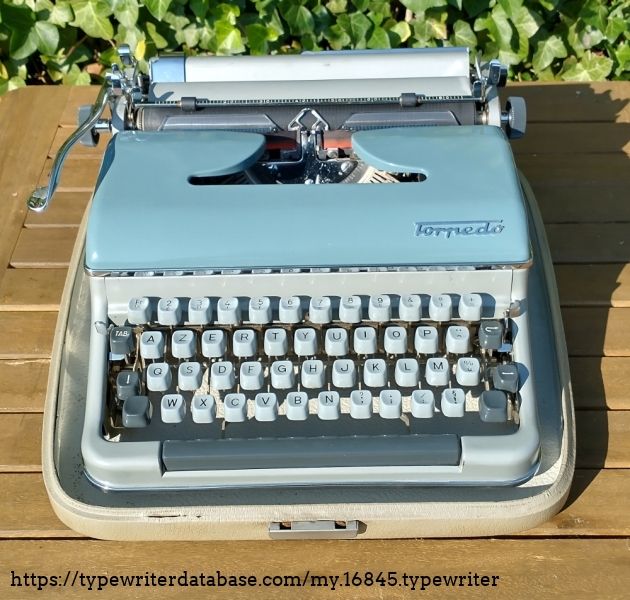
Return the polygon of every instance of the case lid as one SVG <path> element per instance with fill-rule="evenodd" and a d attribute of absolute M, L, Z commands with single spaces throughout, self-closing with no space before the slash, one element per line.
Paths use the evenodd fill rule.
<path fill-rule="evenodd" d="M 374 167 L 396 172 L 423 172 L 426 181 L 400 184 L 191 185 L 189 176 L 228 174 L 250 166 L 264 149 L 264 138 L 258 134 L 206 131 L 152 132 L 120 132 L 113 137 L 105 154 L 89 218 L 86 245 L 86 266 L 93 271 L 232 269 L 302 267 L 524 264 L 531 258 L 525 209 L 511 150 L 501 129 L 492 126 L 404 128 L 359 132 L 352 137 L 356 153 Z"/>

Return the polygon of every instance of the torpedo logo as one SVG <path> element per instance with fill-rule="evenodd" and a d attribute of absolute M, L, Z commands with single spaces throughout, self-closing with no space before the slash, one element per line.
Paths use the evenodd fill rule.
<path fill-rule="evenodd" d="M 454 221 L 432 222 L 418 222 L 414 223 L 415 227 L 414 235 L 417 237 L 439 237 L 442 235 L 448 239 L 455 236 L 480 236 L 499 235 L 505 228 L 502 224 L 503 220 L 476 220 L 474 221 Z"/>

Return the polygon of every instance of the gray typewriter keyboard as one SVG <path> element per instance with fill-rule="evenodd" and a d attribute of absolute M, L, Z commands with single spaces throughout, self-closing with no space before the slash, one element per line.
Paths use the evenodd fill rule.
<path fill-rule="evenodd" d="M 321 297 L 249 298 L 131 298 L 125 325 L 110 328 L 109 389 L 104 426 L 106 438 L 121 441 L 163 440 L 162 459 L 167 470 L 280 466 L 331 466 L 352 464 L 352 448 L 343 441 L 369 435 L 370 444 L 360 446 L 357 464 L 369 461 L 384 464 L 418 464 L 418 439 L 425 464 L 459 464 L 459 435 L 508 435 L 518 429 L 518 373 L 511 354 L 512 330 L 510 319 L 482 319 L 483 298 L 478 293 L 459 296 L 437 295 Z M 212 440 L 249 441 L 245 444 L 223 444 L 218 456 Z M 281 439 L 287 442 L 271 452 L 267 441 Z M 395 458 L 382 458 L 393 448 Z"/>

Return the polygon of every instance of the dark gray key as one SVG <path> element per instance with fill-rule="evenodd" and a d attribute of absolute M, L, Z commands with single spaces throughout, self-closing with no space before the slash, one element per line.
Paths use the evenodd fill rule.
<path fill-rule="evenodd" d="M 131 396 L 124 401 L 122 415 L 123 426 L 129 428 L 142 428 L 148 426 L 150 419 L 150 403 L 147 396 Z"/>
<path fill-rule="evenodd" d="M 138 395 L 140 386 L 139 374 L 134 371 L 122 371 L 117 375 L 116 386 L 116 395 L 119 400 L 123 401 L 133 396 Z"/>
<path fill-rule="evenodd" d="M 518 371 L 516 365 L 510 364 L 503 364 L 494 368 L 492 373 L 493 385 L 495 389 L 513 393 L 518 392 Z"/>
<path fill-rule="evenodd" d="M 110 332 L 110 353 L 117 355 L 126 355 L 133 352 L 135 344 L 133 328 L 129 327 L 114 327 Z"/>
<path fill-rule="evenodd" d="M 395 466 L 460 465 L 460 445 L 458 437 L 454 434 L 426 435 L 413 434 L 400 436 L 386 435 L 375 437 L 327 437 L 309 438 L 189 440 L 167 440 L 163 443 L 162 460 L 168 471 L 285 468 Z"/>
<path fill-rule="evenodd" d="M 501 323 L 497 321 L 486 321 L 481 323 L 479 330 L 479 343 L 482 348 L 490 350 L 498 350 L 503 344 L 503 328 Z"/>
<path fill-rule="evenodd" d="M 485 422 L 507 422 L 507 397 L 503 391 L 495 390 L 487 390 L 482 393 L 479 403 L 479 410 L 481 419 Z"/>

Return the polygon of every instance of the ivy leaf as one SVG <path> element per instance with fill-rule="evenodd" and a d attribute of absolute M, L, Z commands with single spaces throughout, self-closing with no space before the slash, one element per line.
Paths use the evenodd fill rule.
<path fill-rule="evenodd" d="M 209 0 L 191 0 L 189 6 L 193 13 L 200 19 L 204 18 L 208 12 L 209 8 Z"/>
<path fill-rule="evenodd" d="M 514 19 L 518 13 L 522 6 L 524 0 L 498 0 L 498 2 L 504 10 L 506 15 L 510 18 Z"/>
<path fill-rule="evenodd" d="M 351 37 L 344 31 L 343 31 L 339 25 L 335 24 L 330 27 L 323 32 L 324 38 L 329 42 L 330 46 L 333 50 L 339 50 L 350 45 L 351 43 Z"/>
<path fill-rule="evenodd" d="M 296 36 L 301 36 L 314 30 L 314 20 L 311 12 L 297 0 L 282 0 L 280 3 L 280 12 L 289 25 L 290 33 Z"/>
<path fill-rule="evenodd" d="M 630 44 L 626 42 L 620 44 L 617 48 L 615 53 L 615 57 L 618 63 L 618 66 L 614 73 L 618 76 L 625 70 L 630 70 Z"/>
<path fill-rule="evenodd" d="M 160 22 L 165 16 L 171 4 L 171 0 L 143 0 L 144 4 L 153 16 Z"/>
<path fill-rule="evenodd" d="M 537 33 L 544 21 L 541 15 L 534 11 L 524 6 L 522 6 L 517 12 L 515 16 L 512 20 L 519 33 L 527 38 L 532 38 Z"/>
<path fill-rule="evenodd" d="M 86 86 L 91 84 L 91 79 L 89 73 L 81 71 L 77 65 L 73 64 L 67 74 L 63 75 L 62 81 L 64 85 L 77 86 Z"/>
<path fill-rule="evenodd" d="M 562 80 L 567 81 L 602 81 L 609 75 L 613 67 L 613 61 L 605 56 L 598 56 L 589 51 L 586 51 L 580 61 L 561 73 Z"/>
<path fill-rule="evenodd" d="M 626 19 L 618 17 L 609 18 L 605 31 L 606 38 L 610 43 L 614 43 L 620 35 L 628 29 L 628 24 Z"/>
<path fill-rule="evenodd" d="M 114 16 L 120 23 L 128 27 L 132 27 L 138 22 L 139 8 L 137 0 L 116 0 L 113 7 Z"/>
<path fill-rule="evenodd" d="M 428 9 L 442 7 L 447 5 L 447 0 L 401 0 L 401 2 L 405 7 L 409 9 L 415 14 L 421 14 L 428 10 Z"/>
<path fill-rule="evenodd" d="M 381 27 L 375 27 L 367 43 L 367 47 L 371 49 L 382 49 L 391 47 L 389 37 L 386 30 Z"/>
<path fill-rule="evenodd" d="M 361 13 L 356 12 L 349 15 L 345 14 L 338 17 L 337 22 L 339 26 L 350 38 L 354 48 L 365 47 L 365 38 L 372 25 L 369 19 Z"/>
<path fill-rule="evenodd" d="M 25 81 L 19 77 L 15 76 L 8 79 L 0 78 L 0 95 L 26 85 Z"/>
<path fill-rule="evenodd" d="M 477 47 L 477 38 L 470 25 L 465 20 L 457 20 L 453 26 L 453 34 L 450 39 L 452 46 L 466 46 L 473 50 Z"/>
<path fill-rule="evenodd" d="M 341 14 L 347 12 L 347 0 L 331 0 L 326 3 L 326 7 L 331 13 L 336 14 Z"/>
<path fill-rule="evenodd" d="M 53 7 L 49 13 L 48 22 L 63 27 L 75 18 L 70 4 L 66 2 L 57 2 Z"/>
<path fill-rule="evenodd" d="M 404 21 L 400 21 L 387 28 L 387 31 L 390 38 L 390 42 L 392 47 L 398 46 L 402 43 L 406 42 L 411 35 L 411 29 L 408 23 Z"/>
<path fill-rule="evenodd" d="M 147 20 L 145 27 L 148 35 L 150 39 L 155 45 L 157 49 L 165 49 L 168 45 L 168 41 L 159 33 L 155 24 Z"/>
<path fill-rule="evenodd" d="M 37 49 L 43 54 L 47 55 L 51 55 L 56 52 L 59 41 L 59 31 L 55 25 L 42 21 L 37 21 L 33 29 L 33 34 L 35 37 Z"/>
<path fill-rule="evenodd" d="M 533 67 L 536 72 L 539 73 L 551 65 L 556 58 L 563 58 L 567 57 L 567 50 L 561 38 L 557 35 L 552 35 L 544 40 L 538 42 L 536 51 L 533 57 Z"/>
<path fill-rule="evenodd" d="M 555 12 L 557 8 L 563 0 L 538 0 L 538 3 L 550 12 Z"/>
<path fill-rule="evenodd" d="M 484 11 L 490 9 L 490 0 L 463 0 L 463 5 L 464 9 L 470 18 L 474 18 L 480 14 Z"/>
<path fill-rule="evenodd" d="M 246 27 L 246 31 L 250 53 L 254 55 L 263 55 L 268 53 L 268 31 L 266 27 L 258 23 L 254 23 Z"/>
<path fill-rule="evenodd" d="M 37 39 L 33 31 L 34 27 L 28 30 L 14 30 L 10 38 L 9 51 L 11 58 L 18 60 L 26 58 L 32 54 L 37 50 Z"/>
<path fill-rule="evenodd" d="M 463 9 L 463 0 L 448 0 L 448 4 L 456 8 L 460 11 Z"/>
<path fill-rule="evenodd" d="M 599 0 L 588 0 L 580 11 L 578 16 L 586 23 L 596 28 L 602 32 L 606 30 L 606 23 L 608 16 L 608 8 L 597 1 Z"/>
<path fill-rule="evenodd" d="M 237 28 L 227 21 L 220 20 L 215 23 L 218 47 L 218 53 L 225 54 L 236 54 L 244 52 L 245 48 L 243 44 L 241 34 L 238 28 Z"/>
<path fill-rule="evenodd" d="M 370 3 L 370 0 L 351 0 L 352 3 L 358 11 L 364 12 L 367 8 Z"/>
<path fill-rule="evenodd" d="M 114 35 L 114 31 L 111 23 L 108 18 L 111 14 L 111 9 L 104 3 L 97 0 L 79 0 L 72 3 L 72 6 L 75 18 L 71 25 L 81 28 L 85 33 L 91 37 L 106 39 L 111 39 Z"/>
<path fill-rule="evenodd" d="M 380 1 L 373 1 L 369 3 L 369 9 L 371 13 L 382 15 L 383 19 L 392 17 L 392 15 L 390 2 Z"/>

